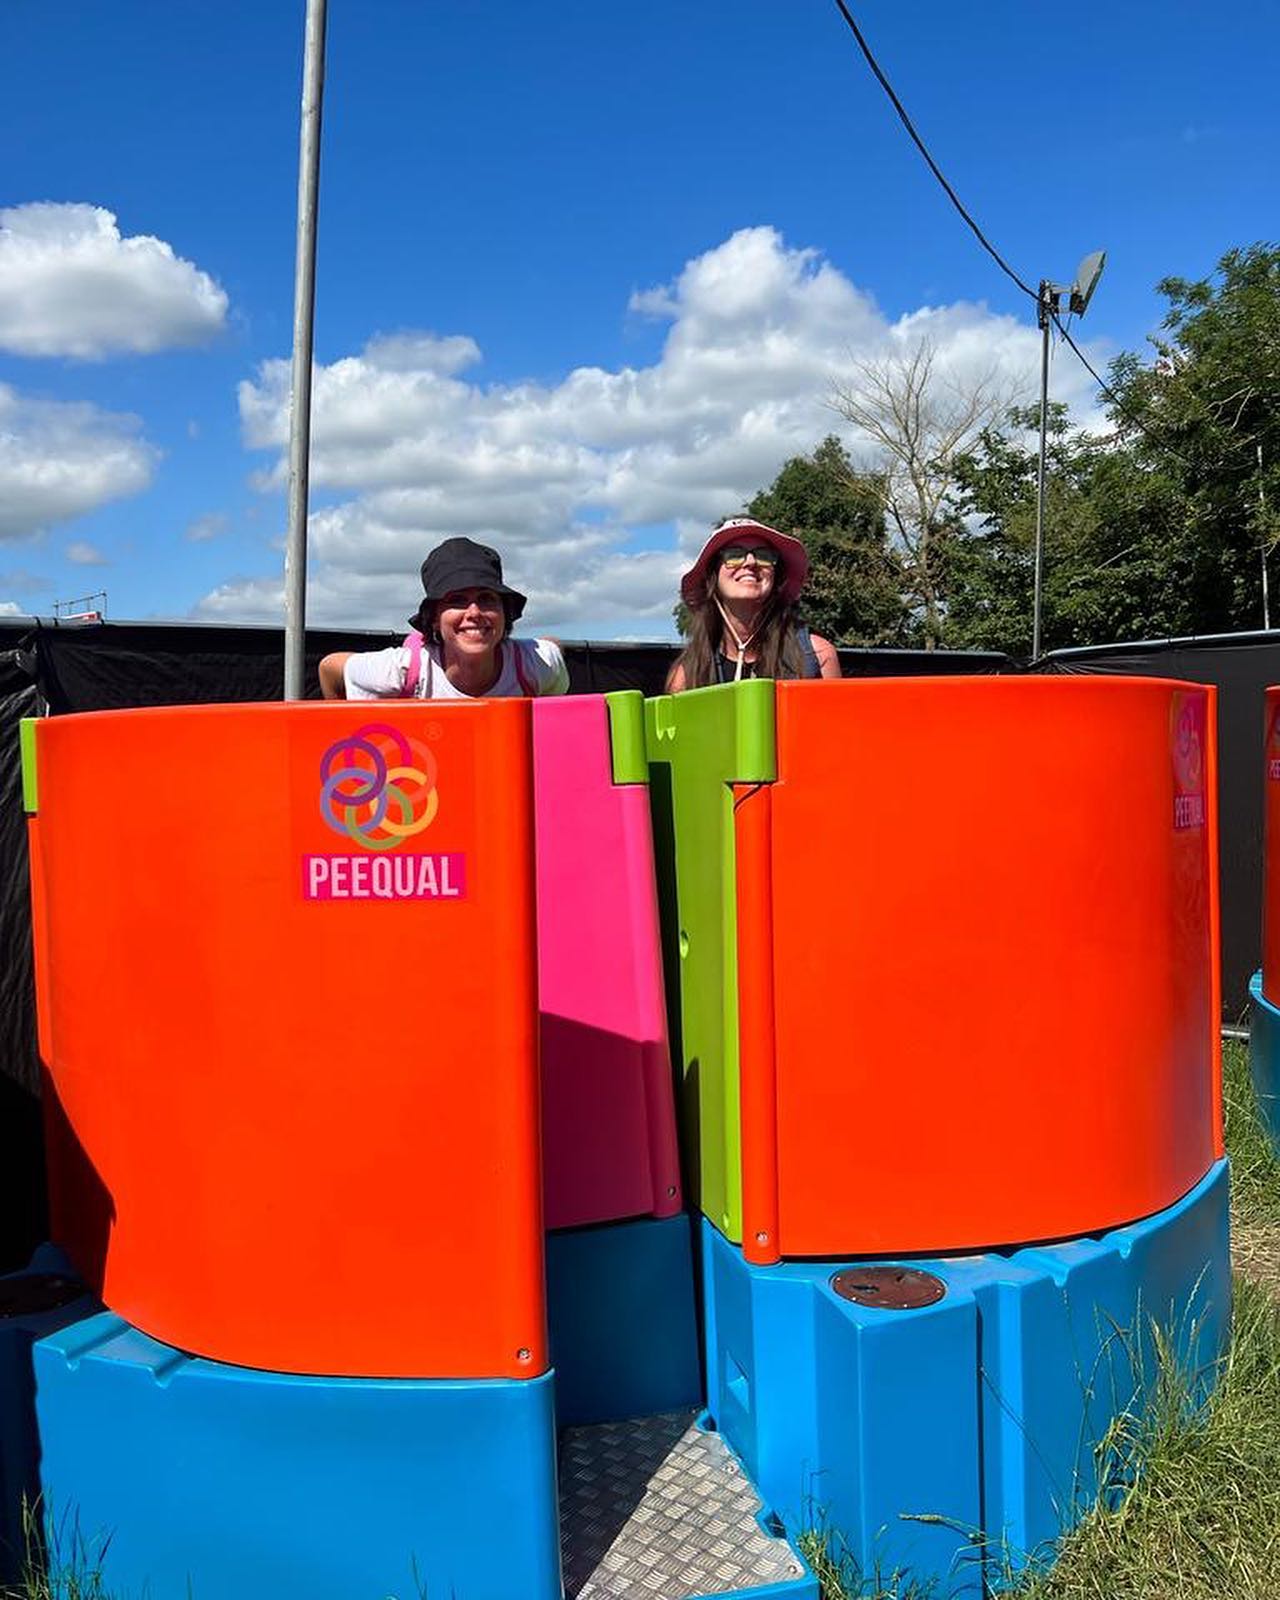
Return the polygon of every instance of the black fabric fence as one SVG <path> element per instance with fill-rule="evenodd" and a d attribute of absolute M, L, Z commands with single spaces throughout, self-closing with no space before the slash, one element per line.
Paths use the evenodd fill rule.
<path fill-rule="evenodd" d="M 46 1233 L 38 1058 L 36 1049 L 27 845 L 23 806 L 18 723 L 38 710 L 38 696 L 26 663 L 0 640 L 0 1272 L 24 1262 Z"/>
<path fill-rule="evenodd" d="M 279 700 L 283 692 L 283 637 L 281 629 L 179 624 L 45 625 L 0 620 L 0 1272 L 21 1265 L 45 1233 L 39 1074 L 35 1033 L 26 834 L 21 792 L 18 723 L 23 716 L 143 706 Z M 1280 681 L 1280 636 L 1267 634 L 1057 652 L 1039 665 L 1044 671 L 1133 673 L 1213 683 L 1219 686 L 1219 757 L 1224 1021 L 1235 1022 L 1245 1013 L 1248 976 L 1259 962 L 1262 853 L 1262 689 Z M 676 650 L 667 644 L 571 643 L 565 646 L 573 693 L 598 693 L 629 688 L 658 694 Z M 997 653 L 841 650 L 843 670 L 849 677 L 1008 673 L 1027 669 Z M 307 681 L 314 695 L 319 657 L 336 649 L 372 649 L 399 642 L 401 634 L 316 631 L 307 634 Z"/>
<path fill-rule="evenodd" d="M 1264 743 L 1264 688 L 1280 683 L 1280 632 L 1240 634 L 1200 639 L 1155 641 L 1054 652 L 1041 663 L 1045 670 L 1151 676 L 1212 684 L 1218 687 L 1218 759 L 1223 1022 L 1233 1026 L 1247 1020 L 1249 976 L 1260 966 L 1263 855 Z"/>

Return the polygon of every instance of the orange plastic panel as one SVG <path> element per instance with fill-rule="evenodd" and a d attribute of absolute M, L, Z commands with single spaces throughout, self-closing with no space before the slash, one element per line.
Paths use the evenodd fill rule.
<path fill-rule="evenodd" d="M 55 1215 L 112 1309 L 161 1340 L 221 1361 L 307 1374 L 433 1377 L 530 1376 L 545 1370 L 529 703 L 205 707 L 73 715 L 40 724 L 37 849 L 44 951 Z M 373 792 L 380 781 L 390 800 L 381 815 Z"/>
<path fill-rule="evenodd" d="M 1265 819 L 1262 986 L 1264 996 L 1274 1004 L 1280 1004 L 1280 688 L 1273 687 L 1266 690 L 1265 751 L 1264 757 Z"/>
<path fill-rule="evenodd" d="M 740 979 L 744 1020 L 749 986 L 772 981 L 773 1041 L 743 1040 L 744 1247 L 752 1258 L 977 1248 L 1081 1234 L 1158 1212 L 1201 1179 L 1220 1148 L 1213 690 L 1161 681 L 1065 677 L 779 684 L 777 694 L 778 775 L 764 816 L 750 799 L 738 804 Z M 774 1085 L 769 1107 L 748 1076 L 762 1071 Z M 769 870 L 768 900 L 743 880 Z"/>

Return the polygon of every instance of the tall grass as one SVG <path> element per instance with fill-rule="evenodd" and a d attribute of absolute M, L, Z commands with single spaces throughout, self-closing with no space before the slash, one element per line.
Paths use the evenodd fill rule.
<path fill-rule="evenodd" d="M 1217 1390 L 1205 1407 L 1190 1413 L 1179 1402 L 1179 1377 L 1172 1373 L 1150 1417 L 1134 1431 L 1133 1452 L 1137 1473 L 1133 1489 L 1115 1509 L 1100 1506 L 1063 1542 L 1056 1567 L 1021 1592 L 1030 1600 L 1274 1600 L 1280 1593 L 1280 1245 L 1280 1166 L 1256 1110 L 1245 1047 L 1231 1042 L 1224 1052 L 1224 1095 L 1232 1173 L 1232 1221 L 1235 1301 L 1232 1341 Z"/>
<path fill-rule="evenodd" d="M 1233 1339 L 1215 1396 L 1202 1409 L 1189 1415 L 1176 1373 L 1164 1384 L 1149 1417 L 1133 1426 L 1134 1487 L 1115 1508 L 1099 1505 L 1063 1543 L 1057 1563 L 1044 1577 L 1028 1582 L 1020 1592 L 1030 1600 L 1266 1600 L 1280 1595 L 1280 1309 L 1269 1290 L 1237 1274 Z"/>
<path fill-rule="evenodd" d="M 1119 1418 L 1106 1445 L 1124 1460 L 1131 1486 L 1118 1501 L 1100 1501 L 1060 1545 L 1052 1568 L 1012 1583 L 1007 1592 L 1019 1600 L 1277 1600 L 1280 1595 L 1280 1165 L 1256 1111 L 1245 1046 L 1232 1042 L 1223 1053 L 1227 1144 L 1232 1166 L 1232 1245 L 1235 1270 L 1233 1337 L 1214 1394 L 1199 1404 L 1163 1341 L 1157 1341 L 1158 1380 L 1148 1414 Z M 823 1585 L 824 1600 L 923 1600 L 940 1595 L 902 1575 L 865 1580 L 820 1537 L 809 1535 L 805 1549 Z"/>
<path fill-rule="evenodd" d="M 44 1516 L 40 1507 L 31 1505 L 24 1499 L 22 1512 L 25 1553 L 21 1583 L 16 1587 L 0 1587 L 0 1600 L 113 1600 L 104 1583 L 100 1565 L 111 1539 L 85 1539 L 75 1515 Z"/>

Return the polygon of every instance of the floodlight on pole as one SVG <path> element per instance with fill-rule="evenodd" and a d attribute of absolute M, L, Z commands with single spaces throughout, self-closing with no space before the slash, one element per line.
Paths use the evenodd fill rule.
<path fill-rule="evenodd" d="M 1086 256 L 1080 263 L 1073 283 L 1069 286 L 1056 284 L 1044 278 L 1040 281 L 1037 299 L 1038 325 L 1042 333 L 1040 419 L 1035 538 L 1032 659 L 1036 661 L 1040 657 L 1047 433 L 1048 384 L 1051 328 L 1061 309 L 1064 297 L 1070 314 L 1084 316 L 1105 265 L 1105 251 L 1096 251 Z"/>

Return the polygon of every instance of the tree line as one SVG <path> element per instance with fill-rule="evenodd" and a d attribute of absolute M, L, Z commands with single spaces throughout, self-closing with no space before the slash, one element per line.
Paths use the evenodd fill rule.
<path fill-rule="evenodd" d="M 1280 534 L 1280 247 L 1258 244 L 1227 252 L 1207 280 L 1166 279 L 1157 286 L 1168 307 L 1147 359 L 1129 352 L 1111 362 L 1104 397 L 1106 424 L 1088 431 L 1072 424 L 1061 405 L 1049 407 L 1042 628 L 1044 648 L 1280 626 L 1280 573 L 1269 568 Z M 804 610 L 814 630 L 843 644 L 995 649 L 1025 656 L 1031 647 L 1039 408 L 1022 405 L 992 376 L 958 387 L 939 372 L 933 350 L 925 343 L 904 357 L 864 364 L 831 401 L 869 453 L 856 460 L 834 432 L 808 454 L 790 459 L 745 510 L 805 540 L 812 561 Z"/>

